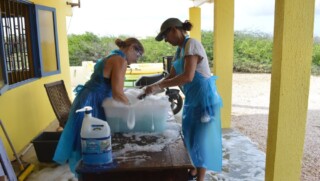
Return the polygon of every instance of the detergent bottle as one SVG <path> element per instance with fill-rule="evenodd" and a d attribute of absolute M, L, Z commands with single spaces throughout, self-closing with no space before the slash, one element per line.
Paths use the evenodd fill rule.
<path fill-rule="evenodd" d="M 76 111 L 77 112 L 85 112 L 84 117 L 81 129 L 81 134 L 80 132 L 81 137 L 82 155 L 83 164 L 88 165 L 104 165 L 112 163 L 112 153 L 110 128 L 107 122 L 96 118 L 91 116 L 92 108 L 93 107 L 87 106 L 83 108 Z"/>

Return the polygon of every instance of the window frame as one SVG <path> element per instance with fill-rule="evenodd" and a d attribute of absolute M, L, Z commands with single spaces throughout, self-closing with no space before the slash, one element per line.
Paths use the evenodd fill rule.
<path fill-rule="evenodd" d="M 27 35 L 31 38 L 26 42 L 30 41 L 31 51 L 27 53 L 32 54 L 32 58 L 31 62 L 33 66 L 33 70 L 34 76 L 21 81 L 15 82 L 10 85 L 9 78 L 9 74 L 6 63 L 7 58 L 4 45 L 4 35 L 3 24 L 2 19 L 4 18 L 0 12 L 0 63 L 3 81 L 3 85 L 0 89 L 0 96 L 5 92 L 9 90 L 20 86 L 37 80 L 43 77 L 59 74 L 61 73 L 60 56 L 59 52 L 59 48 L 57 26 L 57 21 L 56 8 L 40 5 L 34 4 L 30 2 L 23 0 L 15 0 L 16 3 L 22 3 L 27 6 L 29 11 L 28 16 L 30 23 L 30 35 Z M 55 46 L 56 64 L 56 70 L 48 72 L 44 71 L 44 67 L 42 55 L 42 51 L 40 35 L 41 28 L 39 24 L 39 10 L 48 11 L 52 13 L 53 22 L 53 33 Z"/>
<path fill-rule="evenodd" d="M 8 90 L 9 90 L 8 75 L 6 69 L 7 71 L 7 67 L 5 62 L 5 58 L 4 51 L 5 53 L 4 47 L 4 43 L 3 45 L 4 39 L 2 35 L 3 33 L 3 28 L 1 23 L 0 30 L 0 36 L 1 34 L 0 41 L 1 39 L 0 48 L 0 53 L 1 51 L 0 57 L 1 55 L 0 60 L 0 66 L 2 74 L 2 76 L 4 83 L 3 87 L 0 87 L 0 95 L 1 95 Z M 2 21 L 2 16 L 0 12 L 0 18 Z"/>
<path fill-rule="evenodd" d="M 51 7 L 40 5 L 35 5 L 35 18 L 36 22 L 37 38 L 37 45 L 38 49 L 37 52 L 39 59 L 40 73 L 42 78 L 43 77 L 53 75 L 61 73 L 60 59 L 59 52 L 58 35 L 57 30 L 56 13 L 56 9 Z M 44 66 L 43 61 L 42 52 L 40 32 L 41 30 L 39 26 L 39 10 L 48 11 L 52 13 L 53 23 L 53 29 L 55 44 L 55 50 L 57 70 L 49 72 L 45 72 L 44 70 Z"/>

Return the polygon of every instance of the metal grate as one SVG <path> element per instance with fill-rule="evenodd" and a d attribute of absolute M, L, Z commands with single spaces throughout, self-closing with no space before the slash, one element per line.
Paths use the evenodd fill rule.
<path fill-rule="evenodd" d="M 9 84 L 12 84 L 35 77 L 34 73 L 32 53 L 31 44 L 30 31 L 29 12 L 28 5 L 14 0 L 1 0 L 0 8 L 1 16 L 2 35 L 3 39 L 4 50 L 7 75 L 9 80 Z"/>

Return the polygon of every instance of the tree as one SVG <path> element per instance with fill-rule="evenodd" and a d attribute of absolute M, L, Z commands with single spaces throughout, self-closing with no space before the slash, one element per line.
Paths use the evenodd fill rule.
<path fill-rule="evenodd" d="M 266 33 L 239 31 L 234 34 L 234 72 L 271 73 L 273 40 L 271 36 Z M 104 57 L 112 50 L 117 48 L 114 42 L 117 37 L 100 37 L 89 32 L 84 33 L 86 34 L 78 35 L 73 34 L 68 36 L 70 66 L 80 66 L 82 61 L 95 61 L 100 58 Z M 164 41 L 158 42 L 152 37 L 148 37 L 140 40 L 146 50 L 139 62 L 144 63 L 162 63 L 162 56 L 173 56 L 177 48 L 172 46 Z M 202 43 L 207 54 L 210 66 L 211 66 L 214 60 L 213 49 L 213 31 L 202 31 Z M 313 51 L 312 62 L 312 74 L 320 74 L 320 45 L 317 40 L 320 39 L 316 37 Z M 129 37 L 123 35 L 118 37 L 123 40 Z"/>
<path fill-rule="evenodd" d="M 100 58 L 107 55 L 107 53 L 111 50 L 116 48 L 113 42 L 115 38 L 104 37 L 100 38 L 92 33 L 88 32 L 84 33 L 86 34 L 79 35 L 75 35 L 73 34 L 68 36 L 69 56 L 70 65 L 73 66 L 80 66 L 82 61 L 95 61 Z"/>
<path fill-rule="evenodd" d="M 176 47 L 173 47 L 167 43 L 163 42 L 165 41 L 158 42 L 153 38 L 155 37 L 147 37 L 146 39 L 142 39 L 141 42 L 143 45 L 145 49 L 145 53 L 141 60 L 139 61 L 143 62 L 156 63 L 162 62 L 162 57 L 165 56 L 173 56 L 176 50 Z"/>

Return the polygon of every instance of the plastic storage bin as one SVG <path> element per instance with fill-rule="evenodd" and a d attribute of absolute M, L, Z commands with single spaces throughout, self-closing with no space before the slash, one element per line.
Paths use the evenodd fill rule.
<path fill-rule="evenodd" d="M 40 162 L 53 162 L 52 158 L 53 158 L 56 148 L 62 132 L 41 132 L 37 137 L 32 140 L 32 142 L 34 146 L 36 154 L 37 157 Z"/>
<path fill-rule="evenodd" d="M 131 103 L 129 106 L 112 100 L 113 99 L 106 99 L 103 104 L 104 109 L 106 114 L 107 121 L 110 127 L 112 133 L 117 133 L 140 132 L 160 132 L 164 131 L 166 127 L 166 123 L 168 116 L 168 112 L 171 110 L 169 101 L 167 96 L 158 95 L 148 96 L 142 100 L 138 100 L 137 97 L 141 93 L 142 90 L 130 89 L 125 92 Z M 134 127 L 130 130 L 130 123 L 128 123 L 128 120 L 134 121 Z"/>

